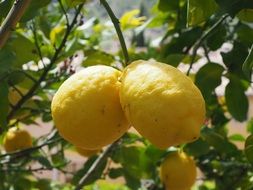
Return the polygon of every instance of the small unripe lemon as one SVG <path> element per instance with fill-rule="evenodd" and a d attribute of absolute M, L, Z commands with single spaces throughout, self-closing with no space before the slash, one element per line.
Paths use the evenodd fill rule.
<path fill-rule="evenodd" d="M 205 102 L 199 89 L 194 84 L 191 79 L 176 68 L 166 64 L 154 61 L 146 61 L 141 60 L 131 63 L 124 71 L 122 77 L 122 83 L 120 91 L 120 100 L 124 111 L 128 119 L 136 130 L 143 136 L 156 146 L 163 149 L 172 146 L 193 141 L 199 137 L 201 125 L 203 124 L 205 117 Z"/>
<path fill-rule="evenodd" d="M 10 128 L 4 137 L 3 143 L 5 151 L 7 152 L 11 152 L 15 151 L 32 147 L 32 138 L 28 131 L 14 127 L 12 128 Z"/>
<path fill-rule="evenodd" d="M 195 163 L 193 159 L 182 152 L 174 152 L 169 154 L 161 164 L 160 173 L 161 180 L 164 184 L 168 190 L 190 190 L 194 183 L 195 183 L 196 177 L 196 167 Z"/>
<path fill-rule="evenodd" d="M 119 89 L 121 84 L 119 80 L 121 72 L 111 67 L 99 65 L 88 67 L 73 75 L 62 84 L 53 98 L 51 107 L 52 111 L 52 116 L 56 126 L 61 136 L 76 146 L 86 149 L 100 149 L 105 146 L 112 143 L 123 135 L 129 129 L 129 124 L 123 113 L 119 98 Z"/>
<path fill-rule="evenodd" d="M 76 147 L 76 151 L 81 155 L 85 157 L 90 157 L 99 153 L 101 150 L 95 149 L 96 150 L 92 150 L 84 149 L 80 147 Z"/>

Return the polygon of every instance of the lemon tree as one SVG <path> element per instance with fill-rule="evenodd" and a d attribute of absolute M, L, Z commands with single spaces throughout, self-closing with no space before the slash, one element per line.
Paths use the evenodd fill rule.
<path fill-rule="evenodd" d="M 183 189 L 202 190 L 252 189 L 253 139 L 253 126 L 251 111 L 253 51 L 252 0 L 157 0 L 130 0 L 126 1 L 116 0 L 0 0 L 0 190 L 71 190 L 92 189 L 111 190 L 122 189 L 145 190 L 150 189 L 161 190 L 172 189 L 179 190 Z M 83 155 L 79 157 L 76 151 Z"/>

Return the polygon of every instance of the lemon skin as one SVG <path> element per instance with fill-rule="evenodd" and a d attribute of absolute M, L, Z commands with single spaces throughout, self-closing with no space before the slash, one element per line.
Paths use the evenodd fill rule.
<path fill-rule="evenodd" d="M 171 190 L 190 190 L 193 185 L 194 185 L 196 178 L 197 173 L 196 170 L 196 166 L 194 160 L 183 152 L 173 152 L 168 155 L 162 163 L 160 169 L 160 177 L 166 188 L 166 189 Z"/>
<path fill-rule="evenodd" d="M 191 79 L 177 69 L 169 65 L 155 61 L 148 61 L 140 60 L 132 63 L 124 70 L 122 77 L 122 83 L 120 91 L 120 100 L 124 111 L 129 121 L 138 132 L 156 146 L 162 149 L 196 140 L 200 134 L 200 130 L 205 118 L 205 102 L 201 93 L 191 80 Z"/>
<path fill-rule="evenodd" d="M 129 124 L 123 113 L 119 98 L 119 89 L 121 84 L 119 80 L 121 72 L 111 67 L 99 65 L 88 67 L 73 75 L 64 82 L 60 87 L 53 98 L 51 107 L 53 120 L 61 136 L 73 144 L 84 149 L 101 149 L 102 147 L 112 143 L 123 135 L 129 129 Z"/>
<path fill-rule="evenodd" d="M 4 148 L 6 152 L 13 152 L 19 150 L 20 150 L 32 147 L 32 138 L 29 132 L 23 129 L 19 129 L 15 127 L 11 128 L 10 128 L 4 137 L 3 144 Z"/>

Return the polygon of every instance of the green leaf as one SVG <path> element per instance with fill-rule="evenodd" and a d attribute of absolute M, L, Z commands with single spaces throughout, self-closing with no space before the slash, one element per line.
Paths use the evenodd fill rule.
<path fill-rule="evenodd" d="M 141 178 L 150 177 L 150 176 L 152 173 L 150 172 L 153 166 L 154 166 L 152 161 L 146 156 L 145 149 L 144 147 L 131 146 L 129 147 L 122 147 L 119 151 L 114 154 L 113 159 L 114 160 L 122 165 L 124 170 L 128 173 L 128 175 L 132 176 L 132 177 L 137 179 Z"/>
<path fill-rule="evenodd" d="M 201 136 L 209 145 L 214 147 L 218 152 L 226 154 L 233 152 L 237 150 L 236 146 L 228 141 L 228 140 L 218 133 L 217 133 L 213 130 L 207 127 L 203 127 L 201 131 Z"/>
<path fill-rule="evenodd" d="M 7 44 L 8 48 L 15 52 L 16 57 L 15 62 L 15 67 L 21 67 L 25 63 L 29 62 L 30 61 L 34 61 L 38 60 L 38 57 L 36 53 L 36 49 L 35 46 L 29 39 L 22 35 L 17 33 L 16 33 L 12 35 Z"/>
<path fill-rule="evenodd" d="M 115 179 L 122 176 L 124 171 L 123 168 L 111 168 L 108 175 L 109 175 L 110 178 Z"/>
<path fill-rule="evenodd" d="M 14 52 L 9 49 L 8 49 L 5 48 L 0 50 L 0 80 L 1 78 L 1 74 L 4 73 L 9 70 L 14 63 L 14 62 L 16 58 Z"/>
<path fill-rule="evenodd" d="M 41 156 L 38 156 L 34 158 L 36 160 L 42 165 L 46 167 L 47 168 L 51 168 L 51 164 L 49 160 L 45 157 Z"/>
<path fill-rule="evenodd" d="M 235 141 L 244 142 L 245 141 L 245 137 L 243 135 L 239 134 L 234 134 L 228 137 L 230 141 Z"/>
<path fill-rule="evenodd" d="M 167 12 L 173 10 L 177 10 L 179 7 L 179 0 L 159 0 L 158 4 L 158 8 L 160 11 Z"/>
<path fill-rule="evenodd" d="M 83 168 L 76 172 L 76 173 L 72 179 L 72 183 L 77 185 L 80 180 L 87 172 L 97 158 L 95 155 L 88 160 L 85 163 L 83 167 Z M 93 183 L 95 181 L 100 178 L 105 168 L 107 163 L 107 159 L 104 159 L 99 165 L 96 171 L 93 172 L 90 176 L 86 185 Z"/>
<path fill-rule="evenodd" d="M 99 65 L 112 65 L 110 64 L 114 62 L 114 60 L 113 56 L 102 51 L 98 50 L 89 50 L 85 52 L 85 57 L 86 57 L 82 64 L 83 66 L 88 67 L 86 66 Z"/>
<path fill-rule="evenodd" d="M 247 137 L 245 144 L 245 149 L 244 151 L 247 159 L 252 165 L 253 163 L 253 135 L 251 135 Z"/>
<path fill-rule="evenodd" d="M 240 0 L 215 0 L 219 6 L 223 11 L 223 12 L 227 12 L 228 13 L 232 16 L 234 17 L 238 12 L 245 8 L 247 8 L 252 9 L 253 7 L 253 1 L 251 0 L 242 0 L 244 1 Z"/>
<path fill-rule="evenodd" d="M 9 109 L 8 98 L 8 87 L 7 82 L 3 81 L 1 81 L 0 84 L 0 128 L 1 128 L 5 127 L 7 123 L 6 122 L 7 117 Z"/>
<path fill-rule="evenodd" d="M 211 15 L 215 13 L 218 7 L 214 0 L 188 0 L 189 5 L 188 6 L 188 25 L 191 26 L 197 25 L 202 23 L 208 19 Z"/>
<path fill-rule="evenodd" d="M 1 20 L 5 17 L 6 17 L 6 16 L 11 8 L 13 4 L 14 0 L 5 0 L 4 2 L 3 0 L 0 4 L 0 22 L 1 24 Z"/>
<path fill-rule="evenodd" d="M 238 38 L 241 42 L 245 44 L 249 47 L 251 47 L 251 46 L 253 43 L 253 28 L 246 24 L 241 23 L 237 28 L 236 33 L 237 31 Z"/>
<path fill-rule="evenodd" d="M 240 11 L 237 15 L 238 18 L 243 21 L 249 22 L 253 22 L 253 9 L 244 9 Z"/>
<path fill-rule="evenodd" d="M 206 142 L 201 138 L 199 138 L 199 139 L 191 143 L 186 144 L 184 147 L 184 151 L 190 155 L 195 156 L 193 157 L 198 157 L 204 155 L 208 153 L 210 149 L 210 147 L 207 142 Z"/>
<path fill-rule="evenodd" d="M 221 53 L 223 60 L 224 64 L 227 66 L 229 73 L 232 73 L 240 77 L 241 78 L 245 78 L 245 74 L 243 73 L 242 66 L 245 60 L 248 55 L 248 47 L 241 43 L 237 41 L 236 40 L 233 44 L 233 49 L 230 51 L 226 53 L 221 52 Z"/>
<path fill-rule="evenodd" d="M 198 71 L 195 78 L 195 82 L 198 87 L 201 91 L 203 95 L 205 98 L 209 98 L 215 88 L 221 84 L 221 77 L 224 70 L 224 69 L 221 65 L 214 63 L 207 63 Z"/>
<path fill-rule="evenodd" d="M 224 25 L 219 25 L 221 26 L 218 26 L 214 32 L 207 38 L 207 45 L 209 49 L 210 47 L 210 50 L 214 51 L 218 49 L 222 46 L 226 39 L 226 35 L 227 33 L 226 29 Z"/>
<path fill-rule="evenodd" d="M 247 118 L 248 109 L 249 105 L 248 100 L 246 94 L 245 96 L 244 88 L 240 82 L 235 79 L 230 79 L 230 81 L 225 90 L 225 95 L 226 103 L 228 110 L 230 113 L 236 120 L 241 121 L 241 122 L 246 120 Z"/>
<path fill-rule="evenodd" d="M 164 62 L 171 65 L 175 67 L 177 67 L 182 60 L 184 59 L 185 55 L 183 54 L 172 54 L 168 55 L 164 60 L 163 58 L 163 62 Z"/>
<path fill-rule="evenodd" d="M 39 13 L 39 9 L 43 8 L 44 7 L 50 3 L 52 1 L 50 0 L 32 0 L 28 8 L 25 13 L 22 17 L 20 21 L 22 22 L 26 22 L 32 19 Z"/>
<path fill-rule="evenodd" d="M 253 62 L 253 44 L 248 55 L 246 59 L 243 64 L 242 69 L 245 74 L 250 81 L 251 79 L 252 72 Z"/>
<path fill-rule="evenodd" d="M 248 122 L 247 123 L 247 131 L 252 134 L 253 134 L 253 118 L 250 118 Z"/>

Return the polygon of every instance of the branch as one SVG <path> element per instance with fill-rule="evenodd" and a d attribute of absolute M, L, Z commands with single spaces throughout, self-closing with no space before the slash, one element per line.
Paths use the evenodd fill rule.
<path fill-rule="evenodd" d="M 0 49 L 4 46 L 10 35 L 12 30 L 14 30 L 14 29 L 16 25 L 19 21 L 23 15 L 29 5 L 31 1 L 32 0 L 16 0 L 13 5 L 7 16 L 4 21 L 1 27 L 0 28 Z"/>
<path fill-rule="evenodd" d="M 11 156 L 7 159 L 4 159 L 4 160 L 0 162 L 0 164 L 4 164 L 11 163 L 12 161 L 21 157 L 25 157 L 31 153 L 38 150 L 39 149 L 43 148 L 42 147 L 50 145 L 58 142 L 62 140 L 61 138 L 59 138 L 49 141 L 37 146 L 25 149 L 18 151 L 5 154 L 1 155 L 0 154 L 0 158 L 5 158 L 3 157 Z"/>
<path fill-rule="evenodd" d="M 36 82 L 30 89 L 24 97 L 20 99 L 20 100 L 9 113 L 7 117 L 7 122 L 11 119 L 16 112 L 29 98 L 33 96 L 34 92 L 40 87 L 41 82 L 42 82 L 45 80 L 48 73 L 53 66 L 55 62 L 56 62 L 61 51 L 65 45 L 66 41 L 67 41 L 68 37 L 76 23 L 78 16 L 80 13 L 82 9 L 84 4 L 80 4 L 82 5 L 79 5 L 72 22 L 70 26 L 66 31 L 62 41 L 60 45 L 56 50 L 54 56 L 51 58 L 50 63 L 44 70 L 42 74 L 38 80 Z"/>
<path fill-rule="evenodd" d="M 191 70 L 197 54 L 197 51 L 204 41 L 217 29 L 220 24 L 222 24 L 222 22 L 230 15 L 228 14 L 224 14 L 213 26 L 203 33 L 203 35 L 198 39 L 200 40 L 197 40 L 193 46 L 193 52 L 191 61 L 190 66 L 187 72 L 187 75 L 189 75 Z"/>
<path fill-rule="evenodd" d="M 99 156 L 89 169 L 86 174 L 82 177 L 75 189 L 76 190 L 80 190 L 87 184 L 92 176 L 94 172 L 95 172 L 102 162 L 108 158 L 114 148 L 115 149 L 119 144 L 119 140 L 117 141 L 112 144 L 101 154 Z"/>
<path fill-rule="evenodd" d="M 123 35 L 121 30 L 120 26 L 119 22 L 120 23 L 118 19 L 113 12 L 106 0 L 100 0 L 100 3 L 103 5 L 107 12 L 109 16 L 110 17 L 113 24 L 117 33 L 121 46 L 125 60 L 125 64 L 124 64 L 126 67 L 129 61 L 129 57 L 127 49 Z"/>

